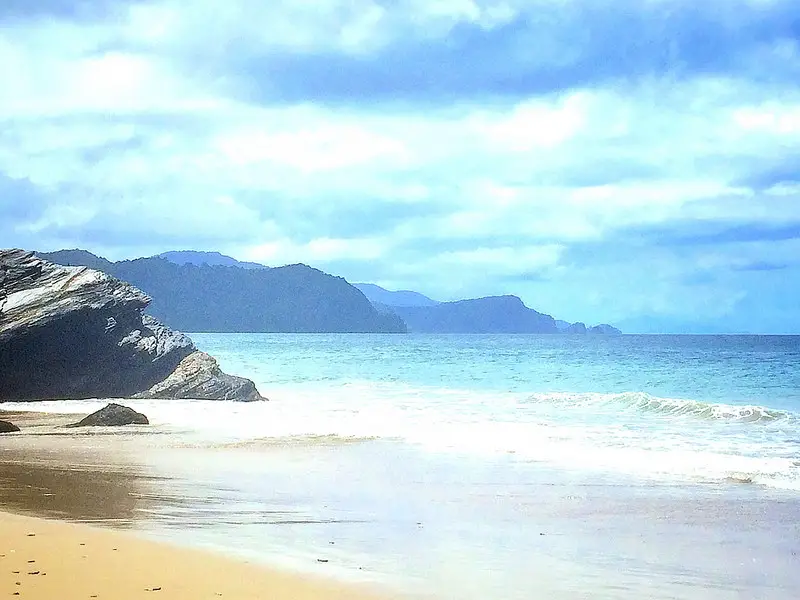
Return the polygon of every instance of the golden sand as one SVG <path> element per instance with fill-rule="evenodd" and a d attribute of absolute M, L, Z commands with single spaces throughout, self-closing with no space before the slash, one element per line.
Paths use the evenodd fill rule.
<path fill-rule="evenodd" d="M 0 512 L 0 597 L 40 600 L 107 599 L 120 600 L 145 599 L 226 600 L 249 599 L 323 600 L 328 599 L 367 600 L 378 597 L 355 585 L 347 586 L 295 574 L 269 570 L 260 566 L 198 550 L 181 548 L 140 538 L 130 533 L 95 528 L 90 526 L 16 515 Z"/>

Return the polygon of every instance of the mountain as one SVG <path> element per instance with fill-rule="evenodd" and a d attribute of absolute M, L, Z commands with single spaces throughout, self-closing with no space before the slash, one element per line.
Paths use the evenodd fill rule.
<path fill-rule="evenodd" d="M 619 330 L 607 324 L 589 327 L 580 322 L 574 323 L 558 320 L 529 308 L 517 296 L 499 296 L 440 303 L 414 291 L 389 291 L 375 284 L 353 284 L 360 289 L 380 313 L 399 315 L 406 323 L 410 331 L 424 333 L 525 333 L 598 334 L 610 335 L 621 334 Z"/>
<path fill-rule="evenodd" d="M 64 266 L 84 266 L 110 274 L 113 269 L 113 263 L 106 259 L 95 255 L 85 250 L 79 249 L 71 249 L 47 253 L 43 252 L 36 252 L 36 255 L 43 259 L 56 264 Z"/>
<path fill-rule="evenodd" d="M 405 332 L 406 326 L 396 314 L 380 314 L 361 292 L 339 277 L 335 277 L 301 264 L 269 269 L 246 269 L 233 266 L 177 264 L 159 256 L 113 263 L 84 251 L 41 253 L 42 258 L 61 264 L 68 260 L 73 265 L 104 265 L 95 267 L 141 289 L 154 299 L 147 312 L 175 329 L 197 332 L 375 332 L 396 333 Z"/>
<path fill-rule="evenodd" d="M 187 251 L 165 253 L 159 256 L 115 263 L 82 250 L 69 250 L 39 255 L 58 264 L 83 265 L 98 269 L 138 286 L 154 298 L 149 312 L 171 326 L 186 331 L 232 332 L 402 332 L 406 330 L 427 333 L 515 333 L 620 334 L 618 330 L 606 324 L 588 328 L 585 324 L 559 321 L 525 306 L 520 297 L 500 296 L 441 303 L 414 291 L 392 291 L 373 284 L 363 283 L 352 286 L 342 279 L 301 264 L 275 268 L 237 261 L 220 253 Z"/>
<path fill-rule="evenodd" d="M 417 292 L 404 290 L 398 291 L 391 291 L 374 284 L 366 283 L 357 283 L 353 285 L 363 293 L 373 304 L 391 307 L 432 306 L 436 306 L 440 303 Z"/>
<path fill-rule="evenodd" d="M 521 299 L 515 296 L 499 296 L 442 303 L 433 306 L 397 306 L 392 308 L 406 323 L 410 331 L 419 333 L 560 333 L 555 321 L 551 316 L 536 311 L 525 306 Z"/>
<path fill-rule="evenodd" d="M 189 251 L 171 251 L 163 253 L 157 256 L 179 265 L 190 264 L 199 266 L 203 265 L 216 266 L 233 266 L 248 269 L 265 269 L 270 267 L 257 263 L 251 262 L 243 262 L 217 252 Z"/>

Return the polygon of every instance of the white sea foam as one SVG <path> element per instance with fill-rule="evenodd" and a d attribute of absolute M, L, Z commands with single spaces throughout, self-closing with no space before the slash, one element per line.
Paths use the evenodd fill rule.
<path fill-rule="evenodd" d="M 131 400 L 126 403 L 148 415 L 154 426 L 178 433 L 183 443 L 212 446 L 257 444 L 290 438 L 361 440 L 379 438 L 408 443 L 431 453 L 456 453 L 480 456 L 506 456 L 515 460 L 532 461 L 567 469 L 598 471 L 656 478 L 748 482 L 789 489 L 800 489 L 800 416 L 759 406 L 739 406 L 655 397 L 640 393 L 610 394 L 547 394 L 521 395 L 359 382 L 325 387 L 303 385 L 274 388 L 270 402 L 242 404 L 224 402 Z M 6 409 L 83 414 L 104 406 L 105 400 L 7 404 Z"/>

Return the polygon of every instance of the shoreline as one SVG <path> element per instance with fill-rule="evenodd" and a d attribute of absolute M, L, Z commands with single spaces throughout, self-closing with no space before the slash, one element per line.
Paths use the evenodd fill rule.
<path fill-rule="evenodd" d="M 782 490 L 724 482 L 665 481 L 562 470 L 516 460 L 490 460 L 430 452 L 391 440 L 376 440 L 361 444 L 275 444 L 238 447 L 207 442 L 217 438 L 170 425 L 61 430 L 51 414 L 30 414 L 21 434 L 0 437 L 0 510 L 31 511 L 58 519 L 134 531 L 125 534 L 203 551 L 305 580 L 307 576 L 355 591 L 345 597 L 356 599 L 376 589 L 381 597 L 529 600 L 540 596 L 563 600 L 579 597 L 724 600 L 738 594 L 793 600 L 799 587 L 797 519 L 800 497 Z M 276 596 L 265 591 L 252 597 Z"/>
<path fill-rule="evenodd" d="M 351 581 L 329 574 L 286 568 L 278 561 L 251 559 L 220 548 L 188 544 L 154 535 L 136 526 L 154 499 L 148 481 L 153 475 L 135 461 L 138 452 L 158 451 L 147 444 L 149 429 L 138 434 L 129 428 L 59 430 L 76 419 L 74 414 L 5 411 L 0 406 L 0 417 L 19 424 L 23 432 L 0 437 L 0 593 L 33 600 L 103 598 L 126 600 L 157 595 L 166 599 L 222 599 L 375 600 L 399 597 L 371 582 Z"/>
<path fill-rule="evenodd" d="M 138 537 L 134 534 L 79 524 L 10 513 L 0 506 L 0 589 L 6 594 L 34 600 L 44 599 L 112 598 L 122 600 L 153 597 L 193 600 L 284 598 L 298 600 L 375 600 L 389 597 L 353 584 L 347 585 L 325 579 L 286 572 L 196 548 L 186 548 Z"/>

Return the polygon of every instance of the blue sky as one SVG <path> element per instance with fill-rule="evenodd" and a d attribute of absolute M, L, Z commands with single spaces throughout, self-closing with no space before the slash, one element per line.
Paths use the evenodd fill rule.
<path fill-rule="evenodd" d="M 4 0 L 0 5 L 0 223 L 0 245 L 47 250 L 79 246 L 116 260 L 178 249 L 215 250 L 272 265 L 305 262 L 349 279 L 420 291 L 442 300 L 505 293 L 520 295 L 528 305 L 563 319 L 614 323 L 629 331 L 800 332 L 800 11 L 795 0 L 285 0 Z"/>

